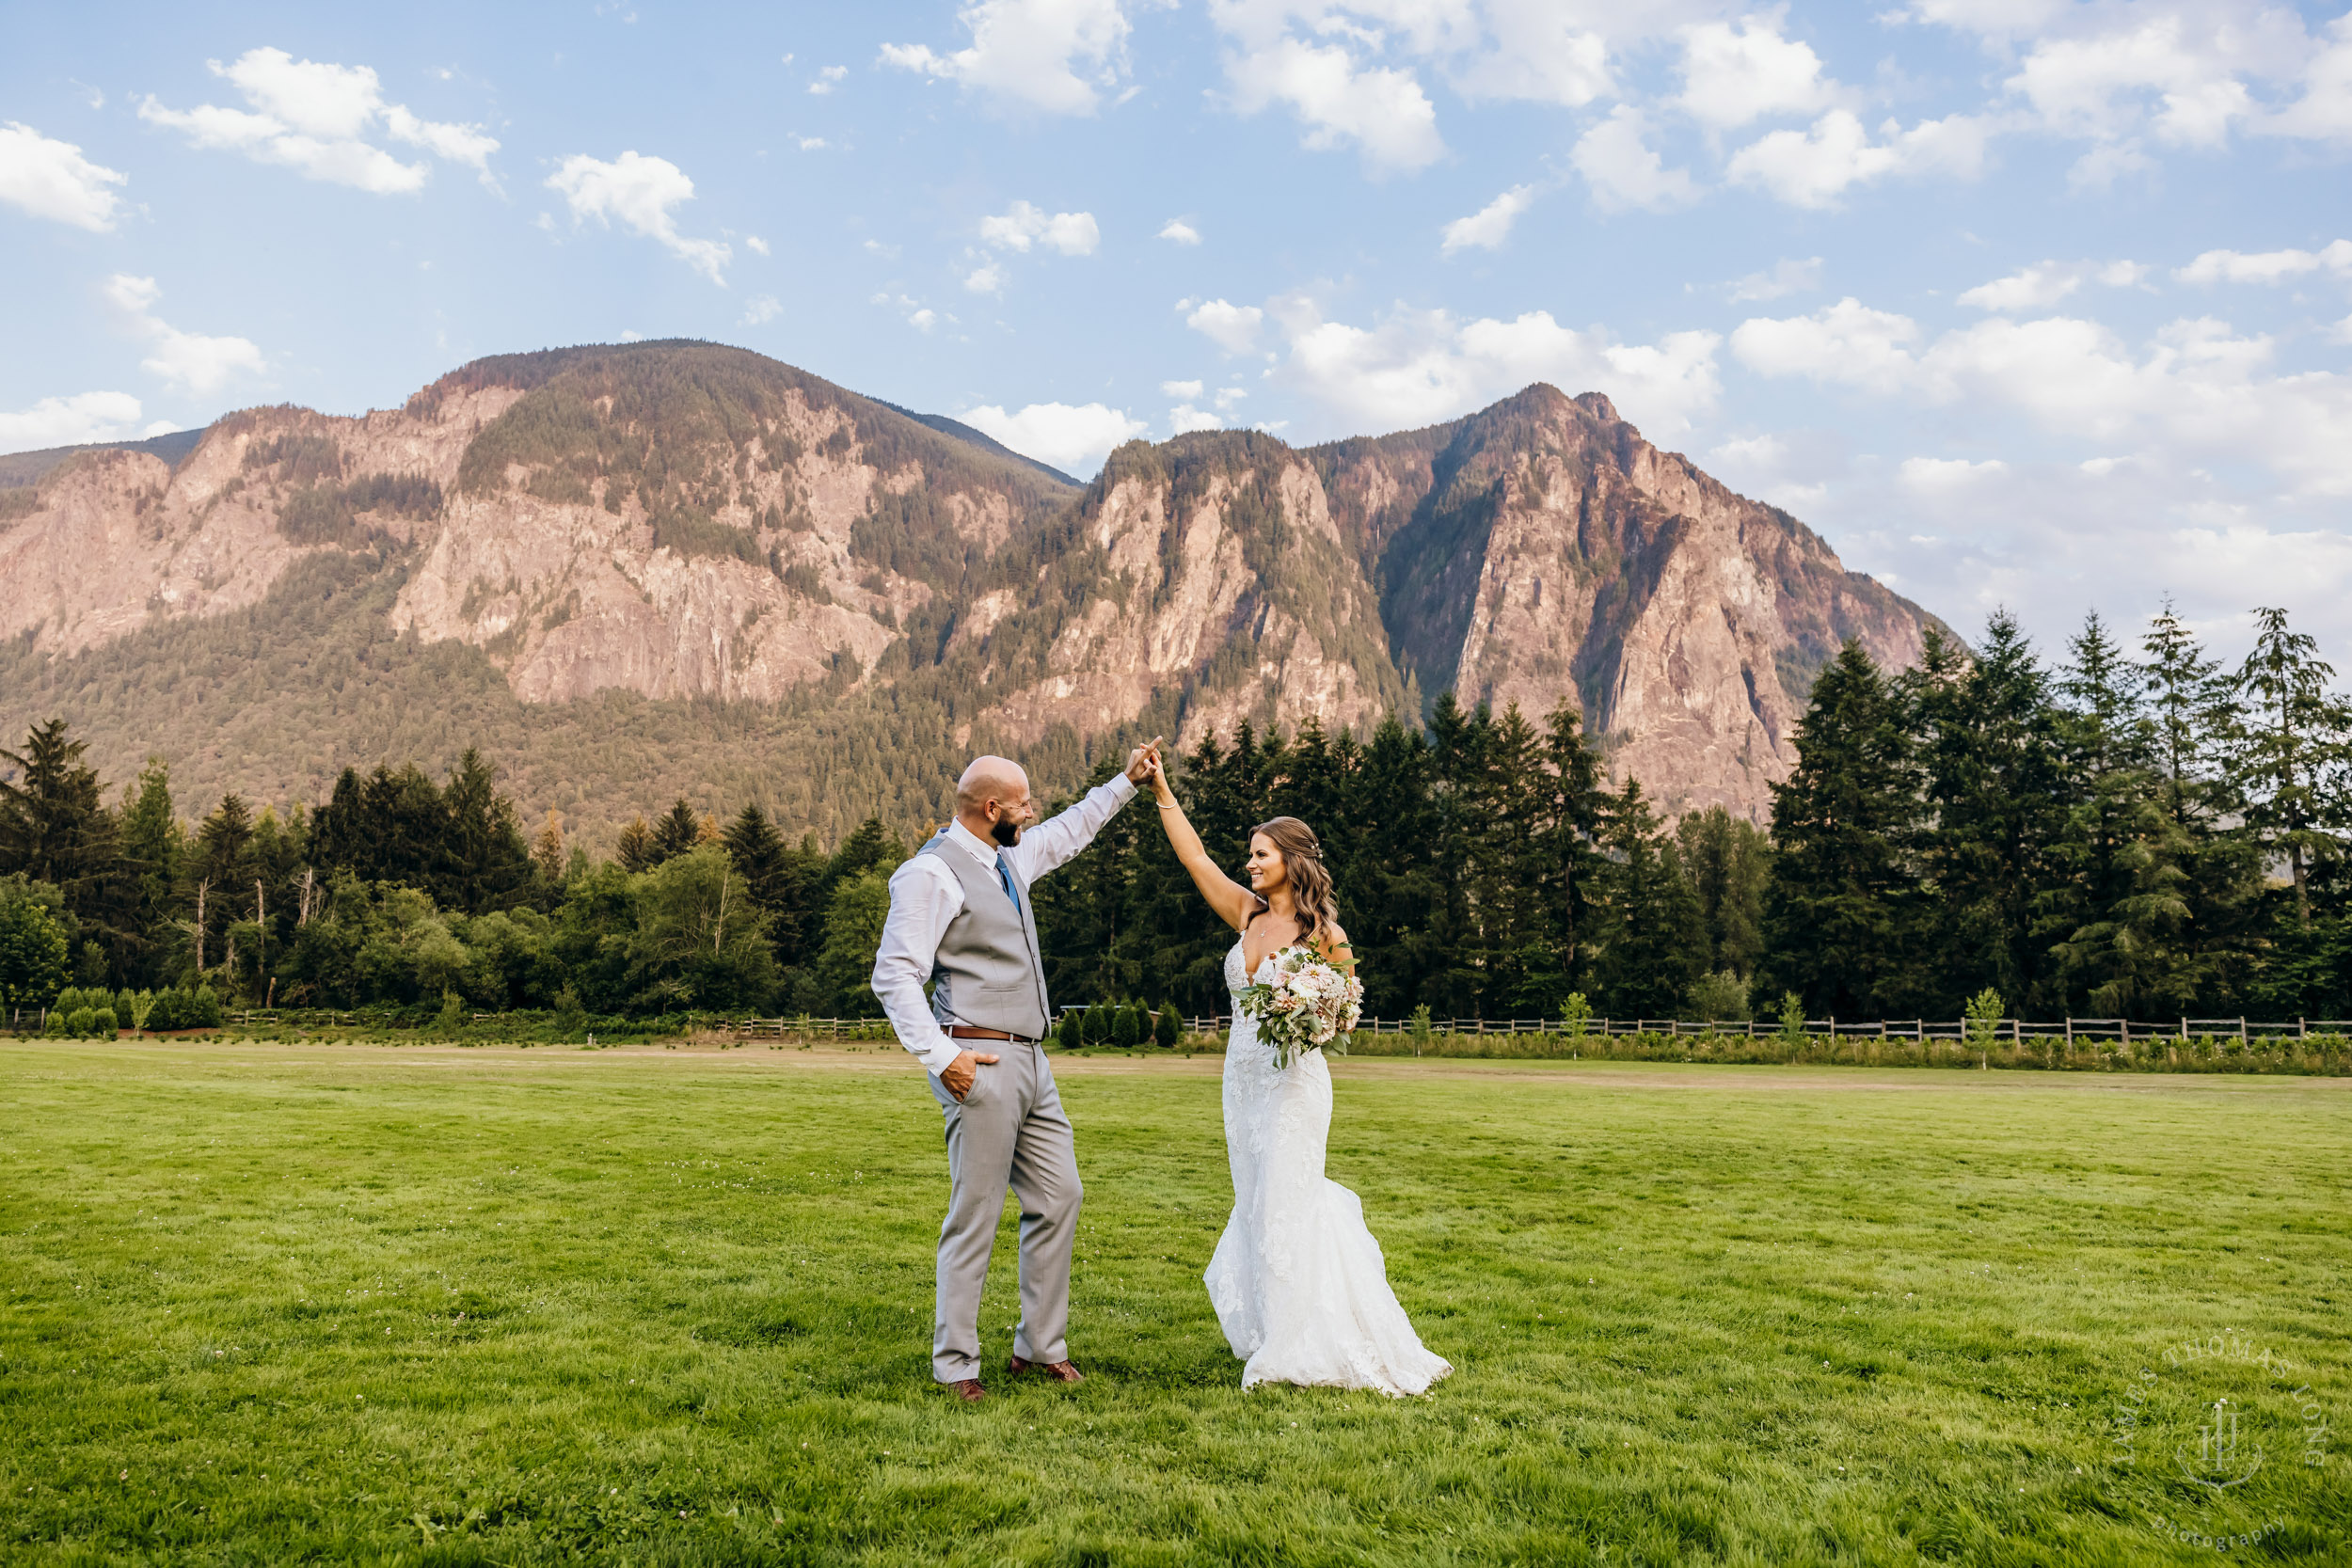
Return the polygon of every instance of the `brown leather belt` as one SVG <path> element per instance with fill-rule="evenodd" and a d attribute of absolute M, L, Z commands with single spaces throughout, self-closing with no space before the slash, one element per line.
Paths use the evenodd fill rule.
<path fill-rule="evenodd" d="M 992 1029 L 959 1024 L 946 1027 L 945 1032 L 950 1038 L 989 1040 L 1025 1043 L 1036 1043 L 1034 1038 Z"/>

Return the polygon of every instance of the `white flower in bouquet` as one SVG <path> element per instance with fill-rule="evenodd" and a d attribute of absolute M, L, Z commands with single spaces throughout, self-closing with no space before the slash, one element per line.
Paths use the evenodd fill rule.
<path fill-rule="evenodd" d="M 1308 1050 L 1328 1049 L 1343 1053 L 1360 1014 L 1363 991 L 1361 983 L 1305 946 L 1293 945 L 1275 954 L 1272 977 L 1243 987 L 1236 1003 L 1242 1012 L 1255 1021 L 1259 1036 L 1273 1049 L 1278 1068 L 1287 1068 Z"/>

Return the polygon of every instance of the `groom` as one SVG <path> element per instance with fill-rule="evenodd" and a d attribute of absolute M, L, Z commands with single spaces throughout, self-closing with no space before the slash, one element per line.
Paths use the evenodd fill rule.
<path fill-rule="evenodd" d="M 944 1116 L 952 1190 L 938 1248 L 932 1366 L 934 1377 L 967 1403 L 982 1400 L 977 1312 L 1008 1183 L 1021 1203 L 1019 1277 L 1023 1314 L 1015 1334 L 1010 1374 L 1036 1370 L 1066 1384 L 1083 1381 L 1065 1347 L 1070 1264 L 1082 1194 L 1070 1124 L 1062 1109 L 1042 1045 L 1052 1019 L 1028 892 L 1031 882 L 1077 855 L 1136 791 L 1162 744 L 1158 737 L 1131 753 L 1126 770 L 1040 827 L 1025 770 L 1006 758 L 986 755 L 972 762 L 958 782 L 955 818 L 891 876 L 891 902 L 870 982 L 900 1042 L 926 1066 Z M 927 1004 L 923 987 L 935 979 L 934 997 Z"/>

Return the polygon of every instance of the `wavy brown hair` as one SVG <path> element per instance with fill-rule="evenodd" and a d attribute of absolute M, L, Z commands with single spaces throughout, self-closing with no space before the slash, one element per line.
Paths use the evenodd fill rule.
<path fill-rule="evenodd" d="M 1338 923 L 1333 879 L 1323 859 L 1319 841 L 1311 829 L 1297 817 L 1283 816 L 1264 821 L 1251 830 L 1252 837 L 1264 834 L 1282 856 L 1302 926 L 1300 942 L 1313 949 L 1317 933 L 1327 927 L 1336 930 Z"/>

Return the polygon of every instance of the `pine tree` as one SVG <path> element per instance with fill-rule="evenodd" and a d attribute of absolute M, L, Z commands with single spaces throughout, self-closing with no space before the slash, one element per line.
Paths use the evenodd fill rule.
<path fill-rule="evenodd" d="M 657 863 L 651 832 L 642 815 L 631 819 L 621 831 L 616 843 L 616 860 L 622 867 L 632 874 L 644 872 Z"/>
<path fill-rule="evenodd" d="M 1918 961 L 1900 995 L 1883 995 L 1880 1002 L 1957 1019 L 1968 996 L 1990 986 L 2017 1006 L 2045 1010 L 2063 1004 L 2050 950 L 2069 927 L 2040 903 L 2039 894 L 2056 879 L 2049 857 L 2061 833 L 2072 793 L 2046 676 L 2012 615 L 2001 610 L 1989 621 L 1981 653 L 1965 666 L 1931 657 L 1905 682 L 1930 822 L 1921 838 L 1921 865 L 1934 893 L 1907 945 Z"/>
<path fill-rule="evenodd" d="M 2153 1017 L 2187 1009 L 2195 993 L 2195 972 L 2181 942 L 2189 918 L 2181 860 L 2185 835 L 2165 810 L 2163 779 L 2155 765 L 2156 727 L 2140 708 L 2140 677 L 2093 611 L 2069 645 L 2070 659 L 2057 686 L 2063 702 L 2060 728 L 2067 772 L 2074 781 L 2072 806 L 2053 858 L 2060 878 L 2046 893 L 2068 930 L 2058 948 L 2067 1003 L 2100 1016 Z"/>
<path fill-rule="evenodd" d="M 2152 742 L 2168 831 L 2166 851 L 2181 864 L 2187 920 L 2180 940 L 2185 971 L 2179 987 L 2190 997 L 2186 1009 L 2218 1015 L 2241 1005 L 2255 965 L 2256 925 L 2263 894 L 2262 850 L 2252 835 L 2230 821 L 2241 810 L 2241 794 L 2229 770 L 2242 727 L 2233 684 L 2204 651 L 2167 601 L 2143 636 L 2142 689 L 2153 729 Z"/>
<path fill-rule="evenodd" d="M 442 811 L 447 822 L 443 877 L 437 879 L 437 899 L 444 906 L 476 913 L 514 907 L 530 896 L 532 863 L 513 801 L 496 789 L 497 771 L 470 746 L 464 752 L 441 791 Z"/>
<path fill-rule="evenodd" d="M 565 846 L 560 813 L 549 807 L 541 831 L 533 839 L 531 851 L 532 862 L 543 885 L 550 891 L 560 891 L 565 876 L 566 863 Z"/>
<path fill-rule="evenodd" d="M 750 895 L 771 917 L 770 936 L 779 961 L 788 966 L 799 960 L 809 917 L 807 866 L 776 832 L 764 808 L 755 802 L 745 805 L 725 830 L 722 839 Z"/>
<path fill-rule="evenodd" d="M 1708 972 L 1728 972 L 1744 980 L 1752 976 L 1762 953 L 1762 911 L 1772 845 L 1766 835 L 1750 822 L 1732 816 L 1722 804 L 1684 816 L 1677 827 L 1677 845 L 1701 911 L 1707 935 L 1704 966 Z"/>
<path fill-rule="evenodd" d="M 1901 713 L 1886 680 L 1858 643 L 1850 641 L 1814 683 L 1810 705 L 1793 737 L 1800 760 L 1788 782 L 1773 785 L 1775 844 L 1765 898 L 1764 994 L 1795 990 L 1812 1016 L 1878 1017 L 1883 995 L 1901 980 L 1902 959 L 1899 950 L 1919 894 L 1906 850 L 1917 819 L 1915 775 Z"/>
<path fill-rule="evenodd" d="M 151 988 L 164 981 L 164 937 L 180 912 L 181 863 L 185 851 L 184 834 L 174 812 L 167 767 L 162 759 L 150 756 L 135 785 L 128 787 L 119 819 L 122 863 L 133 888 L 129 927 L 135 937 L 128 955 L 130 973 L 141 986 Z"/>
<path fill-rule="evenodd" d="M 2246 826 L 2265 848 L 2287 861 L 2296 921 L 2307 928 L 2312 920 L 2309 880 L 2312 867 L 2333 862 L 2343 849 L 2342 833 L 2351 823 L 2344 792 L 2344 770 L 2352 756 L 2352 705 L 2327 690 L 2333 668 L 2318 658 L 2315 639 L 2289 630 L 2285 610 L 2266 608 L 2255 610 L 2257 640 L 2233 684 L 2246 719 L 2232 759 L 2243 797 Z"/>
<path fill-rule="evenodd" d="M 1610 798 L 1600 843 L 1605 856 L 1599 945 L 1592 965 L 1601 1006 L 1607 1016 L 1662 1019 L 1679 1016 L 1687 991 L 1701 974 L 1705 937 L 1699 906 L 1685 876 L 1674 838 L 1661 831 L 1636 779 L 1629 778 L 1622 791 Z"/>
<path fill-rule="evenodd" d="M 688 801 L 682 797 L 652 826 L 651 851 L 653 863 L 659 863 L 689 851 L 701 840 L 702 819 Z"/>
<path fill-rule="evenodd" d="M 67 722 L 55 719 L 30 728 L 22 753 L 0 751 L 0 759 L 14 766 L 15 779 L 0 779 L 0 875 L 21 874 L 58 889 L 84 939 L 96 939 L 106 948 L 118 977 L 132 939 L 133 890 L 122 875 L 117 822 L 104 804 L 103 789 L 95 770 L 82 761 L 88 742 L 69 739 Z"/>

